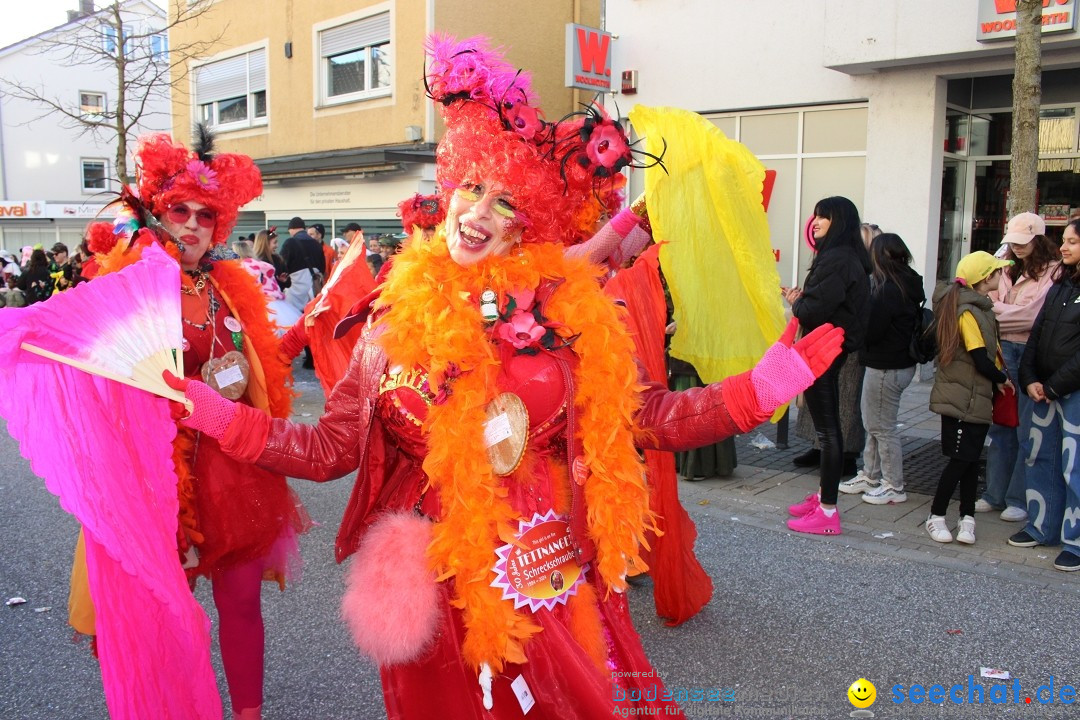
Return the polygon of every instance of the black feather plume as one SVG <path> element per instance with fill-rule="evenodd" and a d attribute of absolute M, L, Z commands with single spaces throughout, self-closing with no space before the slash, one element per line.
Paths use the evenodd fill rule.
<path fill-rule="evenodd" d="M 195 125 L 193 133 L 194 139 L 194 145 L 193 150 L 201 161 L 208 164 L 214 159 L 213 148 L 215 138 L 208 126 L 201 122 Z"/>

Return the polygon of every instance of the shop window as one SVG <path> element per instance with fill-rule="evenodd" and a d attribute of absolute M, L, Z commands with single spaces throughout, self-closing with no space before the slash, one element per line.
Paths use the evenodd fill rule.
<path fill-rule="evenodd" d="M 756 155 L 795 154 L 798 150 L 798 113 L 779 113 L 775 114 L 745 115 L 741 117 L 741 142 L 745 145 Z"/>
<path fill-rule="evenodd" d="M 84 192 L 96 192 L 106 189 L 108 170 L 108 161 L 103 159 L 83 159 L 81 162 L 82 188 Z"/>
<path fill-rule="evenodd" d="M 865 152 L 867 131 L 867 108 L 862 107 L 844 109 L 808 111 L 804 115 L 804 133 L 803 152 L 808 153 L 852 152 Z"/>
<path fill-rule="evenodd" d="M 390 91 L 392 65 L 390 35 L 390 15 L 388 11 L 324 30 L 319 33 L 319 48 L 321 64 L 321 102 L 327 104 L 346 102 L 388 95 Z"/>
<path fill-rule="evenodd" d="M 1039 125 L 1039 155 L 1046 154 L 1068 153 L 1075 151 L 1077 147 L 1077 124 L 1075 108 L 1058 108 L 1040 110 Z"/>
<path fill-rule="evenodd" d="M 267 124 L 267 108 L 266 49 L 262 49 L 199 66 L 195 70 L 195 95 L 200 121 L 223 131 Z"/>
<path fill-rule="evenodd" d="M 732 116 L 733 117 L 726 117 L 716 118 L 718 117 L 709 118 L 711 122 L 719 128 L 728 138 L 735 139 L 737 136 L 737 118 Z"/>

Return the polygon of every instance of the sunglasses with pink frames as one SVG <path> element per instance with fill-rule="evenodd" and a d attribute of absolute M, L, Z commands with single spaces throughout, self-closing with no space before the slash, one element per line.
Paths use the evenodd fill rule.
<path fill-rule="evenodd" d="M 166 215 L 169 221 L 177 225 L 183 225 L 187 223 L 193 212 L 189 207 L 183 204 L 178 204 L 171 207 L 167 210 Z M 193 211 L 198 225 L 203 228 L 214 228 L 217 217 L 217 213 L 213 210 L 209 208 L 203 208 Z"/>

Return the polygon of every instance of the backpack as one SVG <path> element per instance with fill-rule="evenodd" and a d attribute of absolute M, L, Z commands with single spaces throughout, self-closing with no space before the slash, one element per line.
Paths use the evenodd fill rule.
<path fill-rule="evenodd" d="M 936 323 L 933 311 L 925 307 L 925 300 L 916 308 L 914 329 L 910 340 L 908 352 L 910 358 L 920 364 L 930 363 L 936 356 L 938 350 L 936 332 Z"/>

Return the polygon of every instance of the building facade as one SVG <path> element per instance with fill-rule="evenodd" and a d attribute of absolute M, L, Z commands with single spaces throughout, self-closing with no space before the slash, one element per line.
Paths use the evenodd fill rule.
<path fill-rule="evenodd" d="M 904 237 L 929 288 L 937 277 L 950 277 L 958 257 L 973 249 L 996 249 L 1003 235 L 1011 134 L 1011 82 L 1014 63 L 1015 3 L 1011 0 L 759 0 L 749 3 L 679 0 L 677 13 L 667 3 L 644 0 L 606 0 L 606 29 L 619 37 L 614 46 L 614 73 L 637 71 L 637 94 L 614 96 L 624 114 L 633 104 L 681 106 L 704 114 L 728 135 L 746 144 L 777 176 L 769 211 L 770 230 L 783 284 L 799 283 L 811 259 L 802 237 L 816 200 L 829 195 L 846 195 L 856 203 L 864 219 Z M 1080 205 L 1080 148 L 1077 143 L 1080 93 L 1080 37 L 1075 16 L 1077 0 L 1045 0 L 1042 42 L 1043 89 L 1040 125 L 1039 210 L 1059 237 L 1069 209 Z"/>
<path fill-rule="evenodd" d="M 100 214 L 105 204 L 116 195 L 115 136 L 83 132 L 56 112 L 48 113 L 41 105 L 19 97 L 10 86 L 0 85 L 0 247 L 14 250 L 23 246 L 41 244 L 47 249 L 59 241 L 76 248 L 89 221 Z M 110 40 L 107 11 L 94 13 L 90 7 L 88 14 L 0 50 L 0 78 L 40 90 L 77 117 L 90 119 L 115 106 L 118 88 L 116 67 L 107 62 L 107 54 L 117 52 L 115 36 Z M 145 47 L 125 48 L 132 62 L 168 62 L 164 11 L 153 3 L 136 0 L 123 3 L 123 24 L 130 34 L 145 35 Z M 163 93 L 146 99 L 144 122 L 136 127 L 136 133 L 171 129 L 170 101 L 166 87 Z M 73 46 L 88 44 L 89 50 L 72 56 Z"/>
<path fill-rule="evenodd" d="M 348 222 L 359 222 L 368 234 L 401 232 L 396 204 L 413 194 L 434 192 L 434 149 L 442 130 L 425 91 L 423 42 L 428 33 L 443 32 L 462 38 L 482 33 L 507 49 L 509 61 L 530 70 L 547 115 L 558 119 L 588 97 L 563 86 L 563 46 L 566 22 L 596 25 L 600 19 L 600 0 L 556 4 L 538 3 L 508 5 L 494 0 L 318 0 L 268 5 L 253 0 L 217 0 L 196 27 L 173 29 L 170 41 L 177 48 L 196 36 L 224 38 L 207 56 L 191 62 L 172 103 L 176 138 L 188 142 L 192 123 L 201 120 L 216 130 L 219 149 L 251 155 L 263 172 L 264 195 L 244 208 L 235 233 L 244 234 L 300 216 L 309 224 L 321 223 L 336 236 Z"/>

